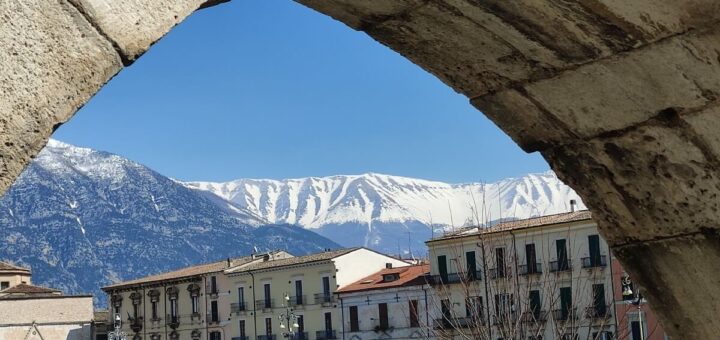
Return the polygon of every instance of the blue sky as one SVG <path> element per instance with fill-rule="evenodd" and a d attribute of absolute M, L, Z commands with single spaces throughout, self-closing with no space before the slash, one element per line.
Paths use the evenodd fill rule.
<path fill-rule="evenodd" d="M 166 175 L 183 180 L 203 180 L 222 181 L 238 178 L 285 178 L 375 172 L 453 182 L 487 181 L 547 170 L 547 163 L 537 154 L 526 154 L 460 95 L 426 72 L 364 34 L 291 1 L 283 0 L 235 1 L 195 13 L 156 44 L 145 55 L 118 75 L 53 136 L 69 143 L 116 153 L 146 165 Z"/>

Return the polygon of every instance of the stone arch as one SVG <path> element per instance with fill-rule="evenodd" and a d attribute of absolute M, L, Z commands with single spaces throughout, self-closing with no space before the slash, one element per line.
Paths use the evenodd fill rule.
<path fill-rule="evenodd" d="M 720 309 L 720 302 L 705 297 L 720 295 L 720 275 L 714 266 L 720 259 L 720 200 L 720 113 L 718 109 L 720 64 L 716 55 L 720 34 L 715 25 L 720 16 L 715 0 L 669 1 L 633 0 L 632 7 L 621 2 L 559 4 L 551 0 L 524 2 L 522 7 L 511 1 L 430 0 L 368 1 L 342 0 L 297 0 L 367 34 L 417 64 L 466 97 L 518 143 L 526 151 L 540 151 L 563 181 L 575 188 L 593 212 L 602 233 L 637 282 L 646 288 L 645 293 L 673 338 L 711 339 L 720 329 L 709 311 Z M 68 119 L 118 71 L 138 58 L 150 45 L 196 9 L 216 4 L 223 0 L 104 1 L 84 0 L 45 1 L 30 0 L 30 6 L 20 6 L 18 2 L 0 2 L 0 11 L 10 16 L 0 24 L 1 59 L 0 86 L 0 191 L 4 191 L 46 142 L 52 131 Z M 693 281 L 694 290 L 684 288 Z"/>

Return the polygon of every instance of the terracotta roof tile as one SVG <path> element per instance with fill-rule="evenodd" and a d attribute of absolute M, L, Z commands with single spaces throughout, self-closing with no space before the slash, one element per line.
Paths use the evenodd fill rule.
<path fill-rule="evenodd" d="M 227 271 L 227 273 L 236 273 L 281 267 L 286 266 L 316 262 L 329 260 L 349 253 L 362 248 L 358 247 L 355 247 L 353 248 L 348 248 L 318 253 L 302 256 L 266 261 L 258 261 L 249 263 Z"/>
<path fill-rule="evenodd" d="M 30 271 L 28 268 L 27 268 L 16 266 L 9 263 L 0 261 L 0 272 L 9 272 L 7 271 L 14 272 L 27 272 L 29 275 Z"/>
<path fill-rule="evenodd" d="M 104 290 L 123 287 L 152 282 L 179 279 L 217 272 L 220 272 L 228 268 L 229 268 L 227 260 L 220 261 L 183 268 L 177 270 L 127 281 L 121 282 L 106 286 L 102 288 Z M 249 262 L 253 260 L 252 256 L 239 257 L 231 260 L 230 267 L 240 265 Z"/>
<path fill-rule="evenodd" d="M 32 285 L 24 283 L 11 287 L 5 289 L 0 292 L 0 294 L 54 294 L 61 293 L 60 290 Z"/>
<path fill-rule="evenodd" d="M 483 233 L 491 233 L 514 230 L 539 227 L 544 226 L 592 219 L 592 214 L 587 210 L 541 216 L 526 219 L 506 221 L 498 223 L 490 227 L 483 230 L 478 227 L 470 227 L 461 229 L 430 240 L 429 242 L 446 239 L 449 239 L 479 234 L 478 233 L 482 230 Z"/>
<path fill-rule="evenodd" d="M 371 290 L 387 288 L 392 288 L 406 286 L 423 285 L 427 282 L 425 277 L 430 271 L 430 267 L 427 263 L 422 265 L 408 266 L 388 269 L 384 269 L 339 289 L 337 293 L 346 293 Z M 399 278 L 393 281 L 386 282 L 383 280 L 384 276 L 391 274 L 399 274 Z"/>

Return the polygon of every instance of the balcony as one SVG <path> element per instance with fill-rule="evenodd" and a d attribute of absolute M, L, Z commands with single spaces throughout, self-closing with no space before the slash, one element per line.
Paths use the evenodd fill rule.
<path fill-rule="evenodd" d="M 232 337 L 231 340 L 249 340 L 249 337 L 247 336 L 241 336 L 237 337 Z"/>
<path fill-rule="evenodd" d="M 433 321 L 433 325 L 435 329 L 448 329 L 453 328 L 452 325 L 452 320 L 453 319 L 444 317 L 442 318 L 434 319 Z"/>
<path fill-rule="evenodd" d="M 296 332 L 293 338 L 293 340 L 310 340 L 308 332 Z"/>
<path fill-rule="evenodd" d="M 535 264 L 530 266 L 526 265 L 520 265 L 519 268 L 519 274 L 524 276 L 529 275 L 542 274 L 542 265 L 541 263 L 537 263 Z"/>
<path fill-rule="evenodd" d="M 173 329 L 175 329 L 179 326 L 180 322 L 180 317 L 176 315 L 167 314 L 166 317 L 166 325 Z"/>
<path fill-rule="evenodd" d="M 219 314 L 217 313 L 214 314 L 209 312 L 209 313 L 206 314 L 206 319 L 208 324 L 216 324 L 220 322 Z"/>
<path fill-rule="evenodd" d="M 257 336 L 257 340 L 276 340 L 276 335 L 272 334 L 268 335 L 261 335 Z"/>
<path fill-rule="evenodd" d="M 595 319 L 593 320 L 601 319 L 605 319 L 610 317 L 610 313 L 609 309 L 604 306 L 601 308 L 599 308 L 595 306 L 590 306 L 592 307 L 587 307 L 585 310 L 585 317 L 589 319 Z"/>
<path fill-rule="evenodd" d="M 510 277 L 511 272 L 510 268 L 492 268 L 488 270 L 488 277 L 491 279 L 497 279 Z"/>
<path fill-rule="evenodd" d="M 206 287 L 206 291 L 208 296 L 212 299 L 217 299 L 219 292 L 217 285 L 214 286 L 210 284 L 207 284 Z"/>
<path fill-rule="evenodd" d="M 305 295 L 300 295 L 302 296 L 290 296 L 288 301 L 289 305 L 289 306 L 293 307 L 298 308 L 307 304 L 307 300 Z"/>
<path fill-rule="evenodd" d="M 319 293 L 314 295 L 316 304 L 321 304 L 325 306 L 330 305 L 335 302 L 336 302 L 335 296 L 332 294 L 323 293 Z"/>
<path fill-rule="evenodd" d="M 517 320 L 517 316 L 515 312 L 504 313 L 500 312 L 502 313 L 500 314 L 493 315 L 493 325 L 510 325 L 514 324 Z"/>
<path fill-rule="evenodd" d="M 321 331 L 317 331 L 316 334 L 316 339 L 319 340 L 337 339 L 336 332 L 335 330 L 325 330 Z"/>
<path fill-rule="evenodd" d="M 576 308 L 571 308 L 573 309 L 559 309 L 553 310 L 553 316 L 554 320 L 559 321 L 566 321 L 577 320 L 577 313 Z"/>
<path fill-rule="evenodd" d="M 582 268 L 603 268 L 607 266 L 607 256 L 603 255 L 598 256 L 588 257 L 584 257 L 580 260 L 582 260 Z"/>
<path fill-rule="evenodd" d="M 486 323 L 485 322 L 484 318 L 480 317 L 462 317 L 456 319 L 456 323 L 457 327 L 462 328 L 471 328 L 475 327 L 479 325 L 483 325 Z"/>
<path fill-rule="evenodd" d="M 231 303 L 231 312 L 237 314 L 239 314 L 246 311 L 246 307 L 245 302 L 239 302 L 235 303 Z"/>
<path fill-rule="evenodd" d="M 528 324 L 535 324 L 544 323 L 547 319 L 547 312 L 545 311 L 528 311 L 523 313 L 521 318 L 521 322 Z"/>
<path fill-rule="evenodd" d="M 273 299 L 268 299 L 270 300 L 256 300 L 255 304 L 256 310 L 260 310 L 265 311 L 272 310 L 270 309 L 275 308 L 275 304 Z"/>
<path fill-rule="evenodd" d="M 562 272 L 571 271 L 572 269 L 572 264 L 571 260 L 567 259 L 569 260 L 563 262 L 559 261 L 553 261 L 549 262 L 550 272 Z"/>
<path fill-rule="evenodd" d="M 138 333 L 142 330 L 143 326 L 143 317 L 135 317 L 137 318 L 132 318 L 128 321 L 130 321 L 130 328 L 134 331 L 132 332 Z"/>

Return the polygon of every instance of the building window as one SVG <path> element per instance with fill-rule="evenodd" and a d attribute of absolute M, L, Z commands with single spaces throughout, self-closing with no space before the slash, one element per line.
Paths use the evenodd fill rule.
<path fill-rule="evenodd" d="M 541 298 L 539 290 L 531 290 L 529 293 L 529 298 L 530 312 L 532 317 L 532 321 L 535 322 L 540 321 L 541 305 Z"/>
<path fill-rule="evenodd" d="M 158 301 L 151 301 L 152 318 L 153 320 L 157 320 L 158 318 Z"/>
<path fill-rule="evenodd" d="M 601 265 L 601 257 L 600 248 L 599 235 L 589 235 L 588 237 L 589 253 L 590 257 L 589 261 L 591 267 L 597 267 Z"/>
<path fill-rule="evenodd" d="M 387 303 L 380 303 L 379 305 L 378 303 L 379 321 L 379 328 L 383 330 L 389 329 L 389 324 L 388 307 Z"/>
<path fill-rule="evenodd" d="M 410 327 L 419 327 L 419 318 L 418 305 L 418 301 L 416 300 L 409 300 L 408 304 L 409 308 L 409 323 Z"/>
<path fill-rule="evenodd" d="M 322 277 L 322 285 L 323 293 L 326 298 L 329 298 L 331 294 L 330 283 L 330 278 L 326 276 L 324 277 Z"/>
<path fill-rule="evenodd" d="M 565 271 L 569 270 L 569 261 L 567 251 L 567 245 L 565 239 L 557 239 L 556 242 L 556 246 L 557 264 L 558 262 L 557 269 L 559 271 Z"/>
<path fill-rule="evenodd" d="M 476 259 L 476 255 L 475 251 L 469 251 L 467 252 L 466 253 L 466 264 L 467 278 L 470 280 L 474 280 L 478 278 L 477 276 Z"/>
<path fill-rule="evenodd" d="M 245 320 L 240 320 L 239 323 L 239 334 L 240 340 L 245 340 L 246 334 L 246 327 Z"/>
<path fill-rule="evenodd" d="M 211 294 L 216 294 L 218 293 L 217 280 L 216 276 L 211 276 L 210 279 L 210 288 Z"/>
<path fill-rule="evenodd" d="M 325 339 L 334 339 L 334 336 L 332 328 L 332 321 L 331 312 L 326 312 L 325 314 L 324 312 L 325 330 Z"/>
<path fill-rule="evenodd" d="M 191 301 L 192 313 L 194 314 L 198 314 L 199 312 L 199 297 L 197 296 L 191 296 Z"/>
<path fill-rule="evenodd" d="M 527 274 L 531 274 L 538 273 L 537 262 L 537 258 L 536 253 L 535 244 L 526 244 L 525 247 L 526 258 Z"/>
<path fill-rule="evenodd" d="M 514 313 L 513 306 L 513 298 L 512 294 L 495 294 L 495 312 L 496 317 L 498 317 L 502 320 L 508 320 L 512 313 Z"/>
<path fill-rule="evenodd" d="M 0 290 L 3 290 L 9 288 L 9 282 L 7 281 L 3 281 L 1 282 L 0 283 Z"/>
<path fill-rule="evenodd" d="M 265 318 L 265 334 L 270 340 L 272 333 L 272 318 Z"/>
<path fill-rule="evenodd" d="M 592 337 L 595 340 L 613 340 L 613 333 L 608 331 L 602 331 L 600 332 L 593 332 Z"/>
<path fill-rule="evenodd" d="M 443 325 L 450 325 L 450 324 L 452 320 L 452 311 L 450 303 L 451 302 L 447 299 L 443 299 L 445 300 L 441 300 L 441 310 L 443 321 Z"/>
<path fill-rule="evenodd" d="M 295 296 L 294 300 L 296 305 L 303 305 L 303 293 L 302 280 L 295 280 Z"/>
<path fill-rule="evenodd" d="M 471 318 L 475 320 L 479 319 L 482 315 L 483 303 L 482 297 L 478 296 L 473 297 L 466 297 L 466 317 Z"/>
<path fill-rule="evenodd" d="M 561 287 L 560 290 L 560 320 L 566 320 L 571 317 L 572 307 L 572 287 Z"/>
<path fill-rule="evenodd" d="M 441 283 L 448 283 L 448 276 L 447 259 L 445 255 L 441 255 L 437 257 L 438 268 L 441 281 Z"/>
<path fill-rule="evenodd" d="M 306 336 L 305 335 L 304 320 L 304 316 L 302 315 L 297 315 L 297 319 L 298 329 L 299 336 L 297 340 L 308 340 Z"/>
<path fill-rule="evenodd" d="M 359 330 L 359 322 L 358 307 L 356 306 L 350 306 L 349 308 L 350 320 L 350 332 L 358 332 Z"/>
<path fill-rule="evenodd" d="M 593 284 L 592 288 L 593 294 L 593 312 L 595 317 L 604 317 L 607 312 L 607 307 L 605 299 L 605 290 L 603 284 Z"/>
<path fill-rule="evenodd" d="M 218 303 L 217 301 L 211 301 L 211 322 L 219 322 L 219 318 Z"/>
<path fill-rule="evenodd" d="M 496 277 L 501 278 L 505 277 L 506 275 L 506 268 L 505 249 L 503 248 L 496 248 L 495 250 L 496 262 Z"/>
<path fill-rule="evenodd" d="M 222 334 L 218 331 L 212 331 L 214 332 L 210 332 L 210 340 L 222 340 L 221 335 Z"/>
<path fill-rule="evenodd" d="M 244 289 L 244 287 L 238 287 L 238 306 L 237 310 L 240 311 L 244 311 L 245 309 Z"/>
<path fill-rule="evenodd" d="M 264 308 L 272 308 L 271 297 L 271 288 L 270 283 L 265 283 L 264 286 Z"/>

